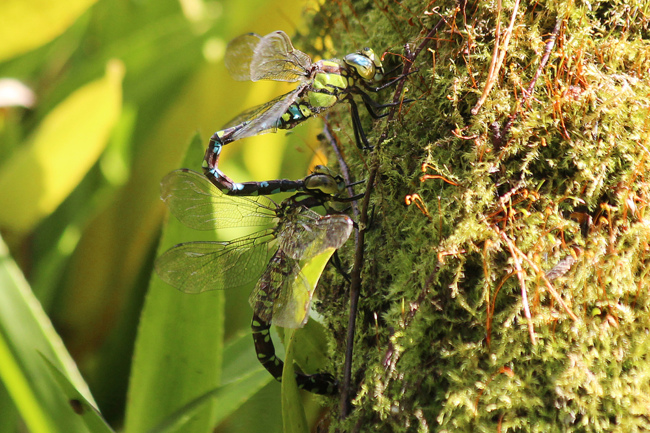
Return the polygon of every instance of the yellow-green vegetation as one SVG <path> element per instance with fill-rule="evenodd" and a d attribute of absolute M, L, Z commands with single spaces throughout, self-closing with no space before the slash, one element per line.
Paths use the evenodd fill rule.
<path fill-rule="evenodd" d="M 371 143 L 379 143 L 382 132 L 388 136 L 372 153 L 356 151 L 343 108 L 329 122 L 344 125 L 336 133 L 355 180 L 367 178 L 376 164 L 378 171 L 370 202 L 352 376 L 357 393 L 350 416 L 332 431 L 551 431 L 630 432 L 650 429 L 649 248 L 650 220 L 646 212 L 649 197 L 650 129 L 650 33 L 647 2 L 434 2 L 357 1 L 348 8 L 330 1 L 316 17 L 311 38 L 330 36 L 337 55 L 366 45 L 385 52 L 384 62 L 394 66 L 405 55 L 404 44 L 413 52 L 441 18 L 445 20 L 412 65 L 419 71 L 408 77 L 406 97 L 418 100 L 402 106 L 391 124 L 365 122 Z M 323 313 L 336 333 L 333 367 L 343 365 L 348 306 L 332 282 Z M 347 246 L 344 262 L 352 264 L 353 246 Z M 485 100 L 476 105 L 489 82 Z"/>
<path fill-rule="evenodd" d="M 0 431 L 65 432 L 209 432 L 305 431 L 321 418 L 320 431 L 397 432 L 557 431 L 626 432 L 650 430 L 649 243 L 650 101 L 650 3 L 641 1 L 435 2 L 383 0 L 325 1 L 321 4 L 271 1 L 69 1 L 47 6 L 41 0 L 0 1 L 0 89 L 22 92 L 28 87 L 34 94 L 2 106 L 0 121 Z M 359 111 L 373 151 L 357 149 L 346 103 L 333 107 L 326 120 L 354 181 L 369 180 L 355 192 L 368 188 L 369 202 L 359 201 L 353 215 L 364 235 L 362 268 L 353 267 L 357 251 L 352 238 L 340 251 L 342 267 L 361 290 L 352 361 L 350 407 L 331 397 L 308 398 L 304 415 L 297 390 L 286 380 L 282 389 L 257 361 L 250 333 L 249 290 L 213 292 L 194 296 L 179 292 L 152 275 L 154 257 L 177 242 L 231 238 L 242 233 L 196 233 L 167 217 L 159 195 L 159 180 L 174 168 L 200 169 L 207 137 L 237 114 L 291 89 L 270 83 L 240 84 L 229 78 L 221 61 L 227 41 L 250 30 L 263 35 L 276 30 L 286 30 L 296 47 L 316 59 L 338 58 L 367 46 L 382 54 L 386 69 L 406 66 L 411 73 L 404 81 L 373 96 L 379 102 L 408 99 L 383 120 L 372 120 L 362 107 Z M 317 289 L 319 318 L 291 336 L 288 356 L 305 369 L 333 373 L 343 385 L 350 284 L 329 265 Z M 238 181 L 305 177 L 320 124 L 312 119 L 290 132 L 248 138 L 224 147 L 222 169 Z M 333 151 L 328 162 L 334 171 L 345 171 Z"/>
<path fill-rule="evenodd" d="M 281 28 L 292 35 L 300 24 L 305 3 L 267 1 L 69 1 L 13 0 L 0 3 L 0 186 L 0 414 L 0 431 L 62 432 L 159 431 L 204 432 L 228 423 L 230 431 L 281 431 L 280 387 L 257 362 L 250 332 L 249 290 L 212 292 L 199 297 L 185 295 L 152 276 L 154 256 L 176 242 L 213 239 L 217 234 L 191 232 L 166 215 L 160 196 L 160 181 L 169 171 L 182 167 L 199 170 L 208 137 L 243 109 L 265 102 L 287 90 L 272 83 L 248 87 L 229 78 L 221 58 L 228 40 L 251 30 L 264 34 Z M 315 135 L 306 127 L 292 135 L 272 134 L 224 149 L 224 169 L 239 181 L 305 177 Z M 319 409 L 313 406 L 306 418 L 312 421 Z"/>

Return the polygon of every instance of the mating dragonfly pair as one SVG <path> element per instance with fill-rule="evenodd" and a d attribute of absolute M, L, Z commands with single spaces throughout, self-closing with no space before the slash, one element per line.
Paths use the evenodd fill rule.
<path fill-rule="evenodd" d="M 249 300 L 254 312 L 252 327 L 255 346 L 260 362 L 278 380 L 282 379 L 283 362 L 276 357 L 270 334 L 270 324 L 290 328 L 302 327 L 306 321 L 315 285 L 307 282 L 300 272 L 300 264 L 322 254 L 331 254 L 345 243 L 353 228 L 352 220 L 346 215 L 320 215 L 310 209 L 331 200 L 346 200 L 339 197 L 345 185 L 342 179 L 321 167 L 304 179 L 235 183 L 217 168 L 222 147 L 236 140 L 282 129 L 291 129 L 309 118 L 322 113 L 343 100 L 350 104 L 356 143 L 361 148 L 370 148 L 361 124 L 353 95 L 359 95 L 373 118 L 384 117 L 375 111 L 394 104 L 377 104 L 361 87 L 376 92 L 400 80 L 400 76 L 379 87 L 371 87 L 372 83 L 381 81 L 385 74 L 381 61 L 369 47 L 343 58 L 311 62 L 309 56 L 294 48 L 285 32 L 277 31 L 263 37 L 253 34 L 242 35 L 229 44 L 224 61 L 234 79 L 256 81 L 265 79 L 300 83 L 296 89 L 269 102 L 245 111 L 212 136 L 203 163 L 205 177 L 185 169 L 173 171 L 162 180 L 162 198 L 176 217 L 189 227 L 201 230 L 267 225 L 267 229 L 227 242 L 191 242 L 174 246 L 156 260 L 156 270 L 163 280 L 184 292 L 191 293 L 242 286 L 258 280 Z M 298 387 L 320 394 L 336 394 L 338 385 L 333 376 L 323 373 L 309 375 L 296 373 Z M 299 192 L 278 205 L 264 196 L 278 192 Z"/>

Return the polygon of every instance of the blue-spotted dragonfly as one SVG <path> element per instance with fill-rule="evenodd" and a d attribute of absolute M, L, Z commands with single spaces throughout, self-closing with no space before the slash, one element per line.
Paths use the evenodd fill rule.
<path fill-rule="evenodd" d="M 257 232 L 226 242 L 191 242 L 179 244 L 166 251 L 155 262 L 156 272 L 164 281 L 186 293 L 200 293 L 205 291 L 232 288 L 258 282 L 248 299 L 255 312 L 252 324 L 254 340 L 259 360 L 276 379 L 281 380 L 282 364 L 275 355 L 269 332 L 270 323 L 287 328 L 298 328 L 306 323 L 314 289 L 300 273 L 300 261 L 306 261 L 326 252 L 336 250 L 348 239 L 353 227 L 352 219 L 345 215 L 320 215 L 309 208 L 322 204 L 322 199 L 308 194 L 296 194 L 278 205 L 265 196 L 251 197 L 226 195 L 200 174 L 186 169 L 172 171 L 163 180 L 161 197 L 172 213 L 184 224 L 197 230 L 213 230 L 217 228 L 252 227 L 267 227 Z M 336 393 L 336 383 L 330 374 L 296 374 L 297 384 L 309 391 L 324 394 Z"/>
<path fill-rule="evenodd" d="M 351 114 L 356 143 L 359 148 L 370 148 L 360 120 L 357 106 L 352 95 L 359 95 L 373 119 L 385 116 L 376 111 L 395 104 L 378 104 L 364 90 L 376 92 L 404 78 L 399 76 L 378 87 L 371 86 L 383 80 L 385 74 L 382 62 L 372 49 L 366 47 L 355 53 L 348 54 L 342 59 L 331 59 L 312 62 L 308 55 L 294 48 L 287 34 L 281 31 L 275 31 L 263 37 L 252 33 L 241 36 L 231 41 L 226 50 L 225 65 L 234 79 L 244 81 L 268 80 L 300 83 L 297 88 L 268 102 L 245 111 L 226 124 L 223 128 L 212 135 L 203 163 L 204 173 L 214 185 L 231 195 L 251 195 L 253 185 L 236 183 L 217 168 L 222 147 L 236 140 L 282 129 L 291 129 L 304 121 L 329 109 L 341 101 L 347 101 L 350 105 Z"/>

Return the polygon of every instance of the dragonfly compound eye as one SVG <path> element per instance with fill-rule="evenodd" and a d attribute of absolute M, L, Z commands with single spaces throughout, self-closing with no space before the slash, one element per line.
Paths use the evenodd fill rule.
<path fill-rule="evenodd" d="M 328 175 L 332 177 L 336 176 L 335 175 L 330 168 L 324 165 L 318 164 L 313 167 L 312 173 L 315 174 L 323 174 Z"/>
<path fill-rule="evenodd" d="M 370 47 L 366 47 L 359 51 L 359 55 L 360 54 L 366 57 L 371 60 L 374 65 L 375 69 L 375 73 L 374 77 L 372 77 L 375 81 L 379 81 L 383 78 L 384 72 L 383 66 L 379 56 L 378 57 Z"/>
<path fill-rule="evenodd" d="M 344 57 L 344 60 L 347 65 L 352 67 L 363 80 L 370 81 L 375 79 L 376 73 L 376 68 L 375 64 L 372 59 L 365 55 L 361 52 L 362 53 L 355 53 L 349 54 Z"/>
<path fill-rule="evenodd" d="M 335 195 L 339 193 L 342 188 L 334 177 L 328 174 L 320 173 L 315 173 L 305 178 L 305 189 L 313 191 L 319 191 L 325 194 L 330 195 Z"/>

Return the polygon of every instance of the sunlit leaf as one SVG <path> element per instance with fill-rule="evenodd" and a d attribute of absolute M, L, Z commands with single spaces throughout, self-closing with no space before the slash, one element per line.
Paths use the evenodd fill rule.
<path fill-rule="evenodd" d="M 3 0 L 0 5 L 0 60 L 6 59 L 33 49 L 50 41 L 62 33 L 86 10 L 97 0 L 72 0 L 60 1 L 38 0 Z"/>
<path fill-rule="evenodd" d="M 199 412 L 203 406 L 217 401 L 216 409 L 215 426 L 218 425 L 237 410 L 256 393 L 273 379 L 255 358 L 254 349 L 249 335 L 242 335 L 232 344 L 228 345 L 224 351 L 224 384 L 192 400 L 173 413 L 148 433 L 170 433 L 176 431 L 186 431 L 185 426 L 189 420 Z M 225 375 L 226 371 L 238 373 Z M 249 363 L 253 359 L 255 364 Z"/>
<path fill-rule="evenodd" d="M 223 291 L 215 291 L 194 295 L 183 293 L 154 276 L 151 281 L 139 326 L 131 377 L 125 428 L 127 432 L 145 432 L 157 425 L 169 422 L 171 427 L 178 422 L 169 420 L 170 414 L 177 413 L 182 417 L 184 407 L 202 395 L 215 389 L 220 385 L 221 366 L 223 346 Z M 182 423 L 184 432 L 208 432 L 215 422 L 215 408 L 219 404 L 213 399 L 209 399 L 203 403 L 192 407 L 193 417 Z M 157 256 L 174 244 L 187 240 L 196 233 L 182 225 L 177 219 L 170 217 L 164 230 Z M 190 146 L 186 160 L 199 159 L 203 148 L 196 143 Z M 215 239 L 215 233 L 199 232 L 204 240 Z M 198 135 L 193 141 L 200 142 Z"/>
<path fill-rule="evenodd" d="M 51 213 L 67 197 L 97 160 L 105 147 L 112 129 L 119 116 L 122 100 L 121 82 L 123 74 L 121 63 L 116 61 L 109 63 L 105 77 L 82 87 L 72 94 L 46 117 L 28 144 L 18 151 L 0 169 L 0 208 L 12 211 L 0 213 L 0 226 L 19 232 L 29 231 L 43 218 Z"/>
<path fill-rule="evenodd" d="M 0 243 L 0 324 L 0 377 L 26 425 L 35 433 L 70 432 L 79 432 L 90 431 L 81 417 L 74 411 L 69 398 L 59 385 L 48 367 L 48 363 L 54 366 L 76 390 L 77 395 L 94 404 L 91 396 L 73 361 L 65 350 L 61 341 L 21 273 L 9 255 L 4 243 Z"/>
<path fill-rule="evenodd" d="M 43 357 L 43 362 L 50 371 L 64 394 L 68 399 L 68 403 L 73 410 L 83 422 L 89 431 L 93 433 L 111 433 L 113 431 L 106 423 L 96 408 L 89 402 L 85 398 L 74 386 L 66 376 L 51 362 L 45 357 Z"/>
<path fill-rule="evenodd" d="M 283 371 L 282 384 L 282 402 L 283 424 L 285 433 L 308 433 L 309 431 L 306 418 L 305 413 L 294 376 L 293 357 L 293 341 L 294 329 L 288 330 L 287 335 L 289 337 L 285 355 L 285 366 Z"/>

